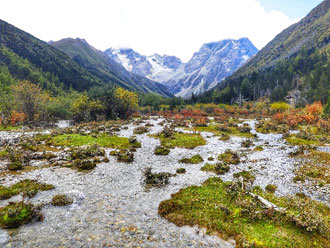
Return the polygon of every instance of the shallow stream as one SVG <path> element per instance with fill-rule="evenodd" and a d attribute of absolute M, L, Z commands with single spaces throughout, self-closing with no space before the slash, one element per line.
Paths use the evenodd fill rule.
<path fill-rule="evenodd" d="M 132 164 L 118 163 L 114 157 L 109 157 L 110 163 L 100 163 L 93 171 L 86 173 L 79 172 L 71 169 L 58 167 L 44 168 L 16 175 L 0 176 L 1 184 L 10 185 L 20 180 L 28 178 L 55 185 L 55 189 L 51 191 L 39 192 L 31 201 L 35 203 L 44 203 L 48 204 L 42 209 L 44 216 L 44 221 L 25 225 L 16 230 L 0 230 L 0 247 L 7 247 L 179 247 L 233 247 L 232 243 L 224 241 L 215 236 L 207 236 L 203 230 L 188 227 L 180 228 L 160 217 L 157 212 L 159 203 L 164 200 L 180 189 L 192 185 L 198 185 L 215 174 L 207 172 L 203 172 L 199 169 L 207 162 L 208 157 L 216 157 L 227 149 L 231 149 L 240 153 L 242 162 L 238 165 L 232 165 L 229 173 L 220 177 L 226 180 L 233 180 L 233 173 L 245 170 L 252 170 L 256 178 L 255 185 L 259 185 L 263 188 L 268 184 L 274 184 L 278 186 L 277 194 L 282 195 L 303 192 L 315 199 L 330 202 L 329 194 L 322 189 L 316 190 L 312 187 L 308 187 L 308 181 L 304 184 L 293 184 L 295 161 L 287 155 L 296 149 L 285 144 L 280 134 L 258 134 L 258 138 L 254 142 L 254 146 L 250 148 L 241 148 L 241 142 L 244 138 L 232 137 L 227 141 L 222 141 L 211 133 L 202 133 L 208 144 L 191 150 L 176 148 L 171 150 L 169 156 L 157 156 L 153 154 L 154 148 L 160 144 L 158 140 L 147 135 L 159 132 L 163 129 L 157 124 L 163 119 L 151 120 L 151 132 L 136 136 L 143 146 L 134 153 L 135 160 Z M 143 173 L 146 167 L 152 167 L 152 172 L 169 172 L 174 174 L 177 168 L 184 167 L 188 172 L 170 178 L 170 184 L 161 188 L 153 188 L 146 190 L 143 181 Z M 66 207 L 55 207 L 49 204 L 53 196 L 60 193 L 68 194 L 74 198 L 74 204 Z M 197 154 L 201 155 L 205 159 L 203 163 L 195 165 L 181 164 L 177 160 Z M 135 125 L 129 124 L 127 129 L 122 129 L 117 135 L 127 137 L 132 136 Z M 257 144 L 264 147 L 264 151 L 252 151 Z M 248 121 L 254 132 L 255 121 Z M 0 138 L 8 137 L 8 133 L 0 133 Z"/>

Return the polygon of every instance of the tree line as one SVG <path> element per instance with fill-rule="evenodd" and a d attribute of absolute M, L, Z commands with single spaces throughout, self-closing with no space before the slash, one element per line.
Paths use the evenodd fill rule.
<path fill-rule="evenodd" d="M 301 92 L 300 102 L 297 104 L 301 106 L 320 100 L 323 104 L 327 102 L 330 88 L 330 52 L 328 46 L 323 49 L 302 50 L 288 59 L 281 59 L 274 65 L 262 70 L 252 72 L 246 76 L 231 77 L 222 83 L 218 87 L 195 98 L 195 102 L 206 103 L 239 103 L 243 101 L 257 100 L 262 97 L 269 97 L 271 101 L 283 101 L 292 90 L 297 89 Z"/>
<path fill-rule="evenodd" d="M 138 94 L 109 84 L 94 87 L 87 92 L 78 92 L 73 90 L 67 91 L 62 91 L 58 94 L 54 94 L 48 90 L 42 89 L 40 85 L 34 84 L 27 80 L 21 81 L 4 80 L 4 75 L 0 73 L 0 116 L 1 124 L 6 126 L 15 124 L 18 122 L 36 125 L 41 124 L 48 124 L 54 122 L 59 119 L 71 119 L 77 122 L 84 122 L 120 118 L 125 119 L 138 109 Z"/>

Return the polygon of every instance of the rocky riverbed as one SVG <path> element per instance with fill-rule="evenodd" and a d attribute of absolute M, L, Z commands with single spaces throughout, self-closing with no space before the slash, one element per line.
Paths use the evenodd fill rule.
<path fill-rule="evenodd" d="M 276 195 L 286 195 L 302 192 L 314 199 L 330 204 L 329 187 L 318 187 L 307 180 L 303 183 L 293 183 L 294 169 L 299 165 L 289 154 L 298 148 L 287 145 L 280 134 L 262 134 L 255 131 L 255 120 L 246 121 L 252 128 L 252 133 L 257 133 L 257 137 L 250 148 L 242 148 L 241 143 L 245 138 L 232 136 L 228 141 L 222 141 L 212 133 L 205 132 L 201 133 L 207 144 L 193 149 L 173 148 L 167 156 L 158 156 L 154 154 L 155 148 L 160 145 L 160 141 L 150 136 L 161 131 L 163 127 L 159 124 L 163 119 L 155 118 L 150 120 L 150 132 L 137 135 L 137 140 L 143 145 L 134 154 L 134 162 L 130 164 L 120 163 L 113 157 L 108 155 L 111 149 L 105 149 L 110 161 L 98 164 L 96 168 L 88 172 L 79 172 L 69 168 L 44 166 L 38 169 L 19 173 L 5 173 L 0 176 L 1 185 L 9 186 L 23 179 L 35 179 L 41 182 L 54 185 L 56 189 L 40 192 L 30 200 L 35 204 L 46 204 L 42 209 L 44 216 L 43 222 L 34 222 L 15 229 L 7 230 L 0 229 L 0 246 L 5 247 L 234 247 L 234 241 L 224 241 L 216 236 L 206 235 L 204 231 L 197 228 L 185 227 L 178 227 L 162 218 L 158 214 L 158 207 L 160 202 L 170 198 L 172 194 L 190 185 L 199 185 L 215 173 L 205 172 L 200 170 L 209 157 L 215 157 L 229 149 L 236 151 L 240 156 L 242 162 L 237 165 L 232 165 L 229 172 L 219 177 L 225 180 L 233 180 L 233 174 L 245 170 L 250 171 L 256 178 L 254 185 L 258 185 L 264 188 L 269 184 L 277 185 Z M 186 168 L 186 173 L 170 177 L 169 184 L 163 187 L 146 188 L 144 181 L 144 172 L 147 167 L 151 167 L 153 172 L 168 172 L 175 175 L 177 168 Z M 74 199 L 73 204 L 65 207 L 55 207 L 50 204 L 52 197 L 57 194 L 67 194 Z M 205 161 L 199 164 L 184 164 L 177 162 L 183 158 L 199 154 Z M 115 134 L 121 137 L 131 137 L 136 125 L 128 124 Z M 17 132 L 0 132 L 0 140 L 18 139 L 21 133 Z M 253 151 L 253 148 L 260 145 L 264 147 L 263 151 Z M 9 201 L 19 200 L 21 196 L 16 196 Z M 3 200 L 0 206 L 6 205 L 9 200 Z M 185 132 L 192 132 L 184 129 L 178 129 Z"/>

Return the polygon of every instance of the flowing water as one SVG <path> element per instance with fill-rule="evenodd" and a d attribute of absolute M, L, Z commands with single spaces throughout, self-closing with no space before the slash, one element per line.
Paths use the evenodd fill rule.
<path fill-rule="evenodd" d="M 172 150 L 168 156 L 157 156 L 153 154 L 154 148 L 160 144 L 158 140 L 148 136 L 148 134 L 160 132 L 163 128 L 157 124 L 163 119 L 157 119 L 149 121 L 154 125 L 149 133 L 136 136 L 143 146 L 134 153 L 135 160 L 132 164 L 118 163 L 114 157 L 109 157 L 110 163 L 100 163 L 93 171 L 86 173 L 78 172 L 68 168 L 54 167 L 35 170 L 19 175 L 12 175 L 0 176 L 1 182 L 5 185 L 10 185 L 20 180 L 28 178 L 55 185 L 55 189 L 51 191 L 39 192 L 31 201 L 36 204 L 41 203 L 47 204 L 42 210 L 44 217 L 44 221 L 25 225 L 16 230 L 6 231 L 0 229 L 0 246 L 7 247 L 233 247 L 233 243 L 224 241 L 217 237 L 206 235 L 204 231 L 197 228 L 185 227 L 178 227 L 162 218 L 157 213 L 159 203 L 164 200 L 180 189 L 192 185 L 199 185 L 214 174 L 200 171 L 200 168 L 206 163 L 208 157 L 216 157 L 227 149 L 231 149 L 240 153 L 242 162 L 238 165 L 232 165 L 230 172 L 220 177 L 226 180 L 233 180 L 233 173 L 245 170 L 251 170 L 256 177 L 255 185 L 259 185 L 264 188 L 268 184 L 274 184 L 278 186 L 277 194 L 282 195 L 303 192 L 315 199 L 329 201 L 329 194 L 308 187 L 308 181 L 304 184 L 294 184 L 292 180 L 294 176 L 293 171 L 296 165 L 293 159 L 288 156 L 289 152 L 294 151 L 295 147 L 286 146 L 280 134 L 259 134 L 253 144 L 264 146 L 264 151 L 251 151 L 251 149 L 241 148 L 241 142 L 244 138 L 232 137 L 227 141 L 220 141 L 218 137 L 210 133 L 202 133 L 208 144 L 190 150 L 177 148 Z M 170 184 L 161 188 L 153 188 L 146 190 L 143 181 L 143 173 L 146 167 L 152 167 L 152 172 L 169 172 L 174 174 L 177 168 L 184 167 L 188 172 L 170 178 Z M 74 202 L 71 206 L 63 207 L 54 207 L 49 204 L 53 196 L 60 193 L 68 194 L 74 198 Z M 205 162 L 197 165 L 182 164 L 177 161 L 184 157 L 189 157 L 198 153 L 203 157 Z M 132 136 L 135 125 L 129 124 L 127 129 L 122 129 L 117 135 L 127 137 Z M 255 121 L 248 121 L 254 132 Z M 1 138 L 5 133 L 0 133 Z"/>

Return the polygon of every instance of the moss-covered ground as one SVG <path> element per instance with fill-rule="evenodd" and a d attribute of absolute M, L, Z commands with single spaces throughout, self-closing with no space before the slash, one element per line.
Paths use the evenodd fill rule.
<path fill-rule="evenodd" d="M 226 151 L 218 156 L 218 160 L 221 161 L 222 161 L 228 164 L 238 164 L 240 163 L 240 159 L 238 154 L 235 152 L 230 150 L 226 150 Z"/>
<path fill-rule="evenodd" d="M 6 127 L 2 125 L 0 125 L 0 131 L 13 131 L 18 130 L 22 128 L 22 126 L 6 126 Z"/>
<path fill-rule="evenodd" d="M 193 130 L 200 132 L 210 132 L 218 136 L 226 135 L 233 136 L 249 138 L 254 138 L 255 136 L 255 135 L 249 132 L 242 132 L 236 127 L 228 127 L 226 131 L 222 131 L 218 129 L 217 128 L 217 124 L 214 124 L 212 123 L 205 127 L 194 127 Z"/>
<path fill-rule="evenodd" d="M 297 137 L 295 134 L 293 134 L 289 135 L 286 139 L 286 141 L 291 145 L 306 145 L 310 146 L 315 145 L 321 145 L 321 143 L 319 141 L 315 140 L 309 140 Z"/>
<path fill-rule="evenodd" d="M 4 199 L 8 199 L 15 195 L 17 195 L 21 193 L 26 196 L 31 197 L 35 196 L 36 195 L 38 191 L 45 191 L 53 189 L 55 187 L 52 185 L 47 184 L 36 182 L 38 181 L 26 179 L 10 186 L 11 187 L 0 186 L 0 200 Z"/>
<path fill-rule="evenodd" d="M 153 137 L 158 138 L 159 138 L 163 147 L 172 148 L 178 147 L 181 148 L 192 149 L 198 146 L 202 146 L 206 144 L 206 142 L 204 138 L 199 134 L 183 133 L 175 133 L 170 137 L 164 137 L 164 134 L 160 133 L 159 134 L 153 135 Z"/>
<path fill-rule="evenodd" d="M 192 226 L 196 225 L 206 228 L 209 234 L 216 234 L 225 239 L 234 237 L 238 247 L 297 247 L 301 248 L 318 247 L 330 247 L 330 230 L 329 232 L 330 211 L 329 207 L 313 201 L 307 198 L 291 197 L 278 197 L 271 193 L 264 193 L 259 189 L 255 192 L 278 206 L 287 209 L 283 212 L 277 212 L 272 209 L 265 209 L 263 205 L 251 195 L 240 189 L 239 183 L 228 182 L 224 182 L 219 178 L 210 178 L 201 186 L 191 186 L 181 190 L 177 193 L 172 195 L 171 199 L 161 202 L 159 206 L 159 214 L 163 217 L 179 226 L 189 225 Z"/>
<path fill-rule="evenodd" d="M 217 174 L 222 175 L 226 173 L 230 170 L 230 167 L 225 163 L 219 162 L 215 164 L 211 164 L 207 163 L 201 168 L 201 171 L 213 172 Z"/>
<path fill-rule="evenodd" d="M 34 218 L 36 217 L 36 210 L 35 210 L 33 205 L 31 204 L 26 203 L 22 202 L 17 202 L 19 203 L 10 203 L 8 206 L 0 208 L 0 227 L 5 228 L 14 228 L 26 223 L 30 221 Z"/>
<path fill-rule="evenodd" d="M 184 158 L 178 161 L 181 163 L 190 164 L 198 164 L 203 162 L 204 161 L 202 157 L 199 155 L 195 155 L 189 158 Z"/>
<path fill-rule="evenodd" d="M 62 135 L 51 136 L 47 136 L 43 138 L 48 140 L 47 141 L 47 145 L 62 146 L 69 147 L 73 146 L 94 145 L 98 145 L 102 147 L 112 148 L 117 149 L 128 149 L 134 146 L 129 140 L 128 138 L 121 137 L 115 136 L 111 136 L 107 134 L 101 134 L 96 137 L 95 137 L 91 135 L 71 134 L 60 134 Z"/>
<path fill-rule="evenodd" d="M 301 166 L 294 172 L 297 174 L 296 181 L 304 181 L 302 180 L 297 180 L 298 179 L 302 178 L 303 179 L 307 177 L 311 180 L 315 180 L 321 185 L 326 184 L 330 184 L 330 153 L 315 150 L 311 150 L 304 154 L 304 153 L 299 155 L 299 157 L 302 158 Z"/>

